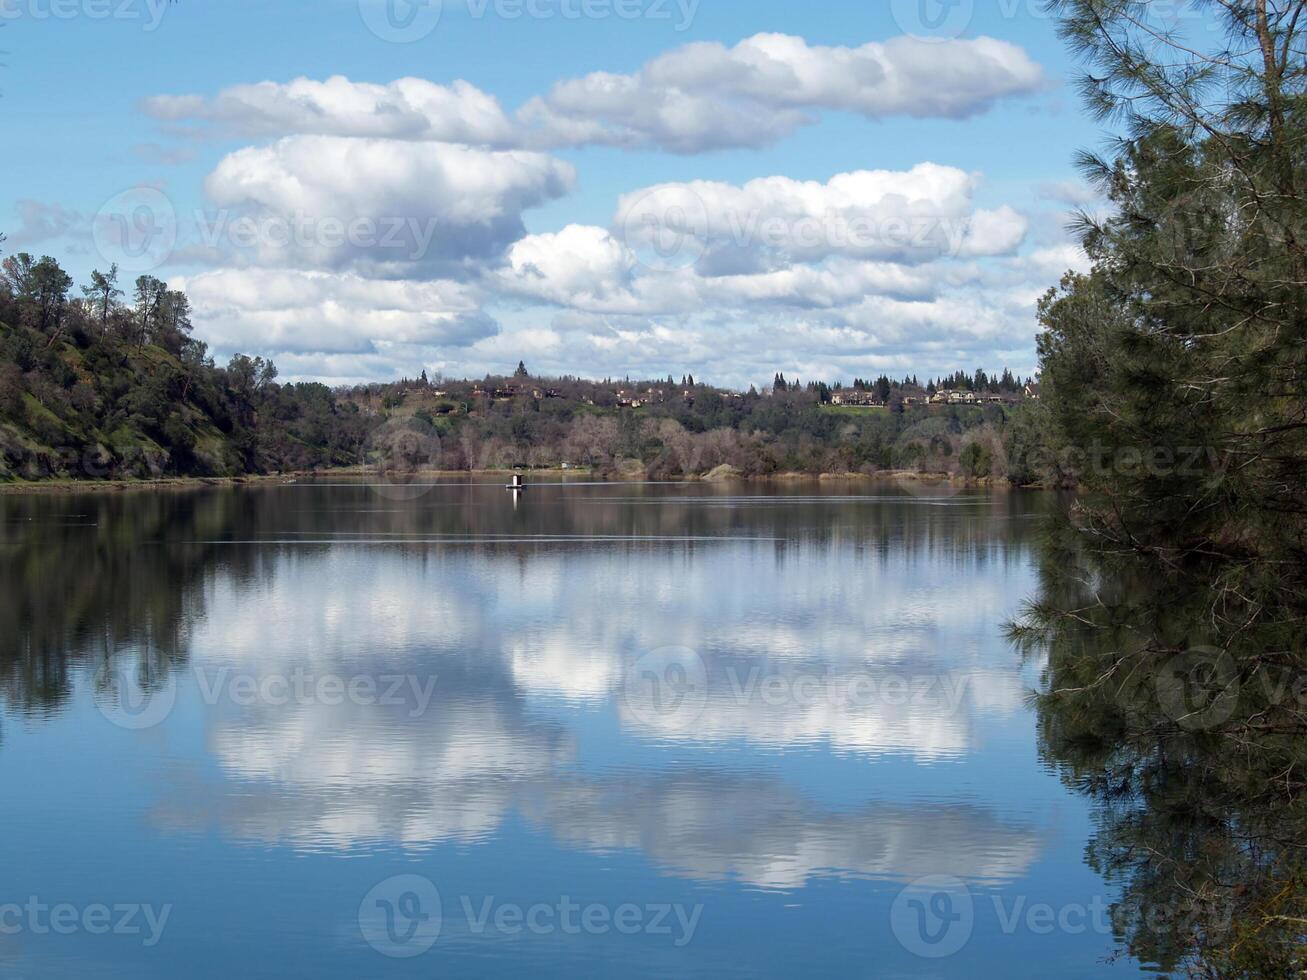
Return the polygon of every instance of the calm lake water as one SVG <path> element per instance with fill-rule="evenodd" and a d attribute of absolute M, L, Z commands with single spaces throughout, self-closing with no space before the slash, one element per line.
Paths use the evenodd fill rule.
<path fill-rule="evenodd" d="M 328 482 L 163 494 L 0 497 L 0 832 L 0 975 L 21 977 L 438 976 L 1137 976 L 1140 965 L 1119 958 L 1105 910 L 1117 895 L 1083 860 L 1093 826 L 1090 808 L 1041 757 L 1037 722 L 1027 698 L 1041 674 L 1004 640 L 1003 625 L 1036 590 L 1038 521 L 1055 501 L 1037 494 L 955 494 L 847 484 L 539 487 L 520 499 L 475 481 L 414 488 Z"/>

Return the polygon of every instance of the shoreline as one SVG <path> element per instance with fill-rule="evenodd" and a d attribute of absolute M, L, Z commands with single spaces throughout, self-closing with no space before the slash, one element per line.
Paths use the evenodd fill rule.
<path fill-rule="evenodd" d="M 433 479 L 510 476 L 518 472 L 531 476 L 568 479 L 574 477 L 616 485 L 641 482 L 700 483 L 716 484 L 733 482 L 762 483 L 819 482 L 824 483 L 880 483 L 904 481 L 993 490 L 1041 489 L 1037 487 L 1018 487 L 999 477 L 970 478 L 938 473 L 896 470 L 871 473 L 830 473 L 812 474 L 792 471 L 756 476 L 714 472 L 674 480 L 649 481 L 642 476 L 624 477 L 620 475 L 601 478 L 588 470 L 539 469 L 535 470 L 483 469 L 479 470 L 442 470 L 420 471 L 414 476 Z M 223 477 L 167 477 L 156 479 L 105 480 L 58 480 L 0 483 L 0 496 L 45 495 L 72 495 L 84 493 L 115 493 L 185 491 L 212 488 L 262 487 L 343 477 L 367 477 L 374 472 L 360 466 L 337 469 Z"/>

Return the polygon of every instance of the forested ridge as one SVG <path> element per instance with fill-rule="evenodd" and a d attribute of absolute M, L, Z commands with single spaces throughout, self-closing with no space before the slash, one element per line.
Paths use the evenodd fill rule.
<path fill-rule="evenodd" d="M 339 402 L 329 388 L 320 384 L 277 384 L 275 366 L 261 359 L 237 356 L 224 367 L 215 366 L 204 344 L 192 337 L 187 296 L 148 276 L 137 280 L 130 303 L 124 303 L 116 272 L 94 273 L 81 298 L 70 297 L 72 281 L 53 258 L 20 254 L 4 258 L 0 291 L 0 478 L 148 478 L 169 475 L 235 475 L 345 464 L 354 461 L 364 424 L 356 406 Z"/>
<path fill-rule="evenodd" d="M 858 378 L 849 386 L 777 377 L 766 391 L 732 392 L 696 381 L 690 374 L 649 381 L 533 378 L 522 363 L 513 374 L 467 382 L 426 377 L 335 389 L 320 383 L 280 383 L 274 363 L 239 354 L 220 366 L 192 333 L 188 298 L 156 277 L 141 276 L 126 293 L 115 269 L 96 271 L 79 290 L 55 258 L 18 253 L 0 262 L 0 480 L 226 477 L 364 466 L 455 470 L 575 467 L 610 476 L 666 478 L 701 475 L 720 468 L 743 475 L 907 470 L 1021 483 L 1069 480 L 1069 471 L 1040 456 L 1029 385 L 1009 372 L 959 371 L 938 380 Z"/>

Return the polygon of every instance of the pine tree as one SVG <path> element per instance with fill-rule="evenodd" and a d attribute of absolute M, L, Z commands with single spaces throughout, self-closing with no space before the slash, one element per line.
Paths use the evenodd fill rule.
<path fill-rule="evenodd" d="M 1267 677 L 1300 676 L 1307 661 L 1307 287 L 1307 48 L 1307 2 L 1221 0 L 1206 6 L 1224 26 L 1225 37 L 1193 39 L 1157 26 L 1148 4 L 1126 0 L 1057 0 L 1063 34 L 1090 63 L 1081 87 L 1092 109 L 1117 132 L 1109 153 L 1081 155 L 1081 167 L 1110 202 L 1107 216 L 1080 215 L 1079 230 L 1093 269 L 1068 276 L 1040 303 L 1040 403 L 1045 439 L 1078 471 L 1081 488 L 1071 530 L 1077 543 L 1051 561 L 1050 587 L 1030 611 L 1050 665 L 1049 688 L 1071 699 L 1043 716 L 1044 731 L 1078 767 L 1067 778 L 1099 795 L 1105 818 L 1122 822 L 1095 850 L 1125 887 L 1123 923 L 1198 895 L 1225 915 L 1188 925 L 1181 955 L 1195 976 L 1297 976 L 1307 968 L 1303 937 L 1307 887 L 1297 842 L 1307 838 L 1303 760 L 1307 714 L 1301 699 L 1267 697 Z M 1180 675 L 1190 653 L 1227 666 L 1236 694 L 1221 715 L 1188 732 L 1197 677 Z M 1140 958 L 1159 963 L 1148 929 L 1128 936 Z M 1204 862 L 1224 848 L 1238 859 L 1214 871 Z M 1186 699 L 1177 710 L 1158 706 L 1171 689 Z M 1284 822 L 1265 833 L 1264 813 Z M 1178 814 L 1155 836 L 1146 828 Z"/>
<path fill-rule="evenodd" d="M 1139 26 L 1145 4 L 1070 0 L 1055 5 L 1064 18 L 1062 32 L 1092 65 L 1081 86 L 1097 114 L 1122 124 L 1112 157 L 1082 154 L 1081 167 L 1114 205 L 1105 221 L 1082 214 L 1078 226 L 1095 268 L 1086 276 L 1070 276 L 1042 303 L 1041 371 L 1053 418 L 1072 447 L 1108 456 L 1109 465 L 1085 465 L 1082 475 L 1088 486 L 1111 501 L 1098 511 L 1104 533 L 1133 547 L 1206 551 L 1210 548 L 1302 566 L 1307 550 L 1307 262 L 1302 231 L 1307 214 L 1307 60 L 1303 47 L 1305 3 L 1224 2 L 1226 40 L 1208 51 Z M 1125 456 L 1186 457 L 1186 465 L 1119 466 Z"/>
<path fill-rule="evenodd" d="M 118 287 L 118 267 L 114 263 L 106 274 L 95 269 L 91 274 L 91 285 L 82 287 L 83 296 L 98 309 L 101 332 L 107 329 L 109 315 L 116 303 L 117 298 L 124 294 Z"/>

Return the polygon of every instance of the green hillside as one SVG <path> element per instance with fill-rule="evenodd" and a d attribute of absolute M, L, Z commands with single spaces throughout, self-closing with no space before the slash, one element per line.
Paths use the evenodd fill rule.
<path fill-rule="evenodd" d="M 354 463 L 364 428 L 357 406 L 338 404 L 332 390 L 321 384 L 279 385 L 272 363 L 237 355 L 226 367 L 215 366 L 204 345 L 191 337 L 186 296 L 147 276 L 138 281 L 134 306 L 120 305 L 114 274 L 96 275 L 84 301 L 67 299 L 68 279 L 53 259 L 18 255 L 4 259 L 0 307 L 0 480 L 153 478 L 163 476 L 230 476 Z"/>

